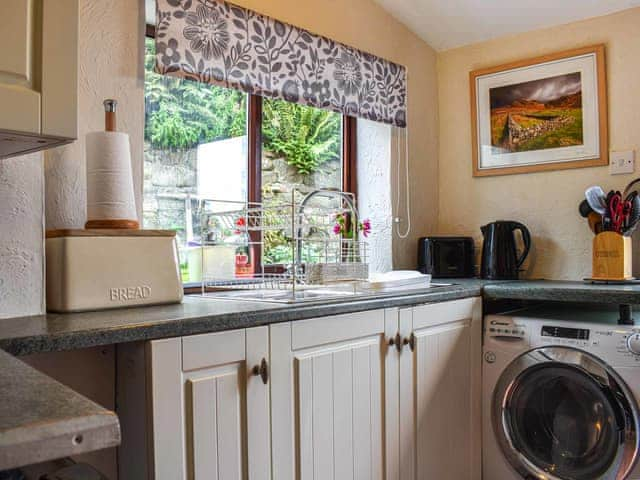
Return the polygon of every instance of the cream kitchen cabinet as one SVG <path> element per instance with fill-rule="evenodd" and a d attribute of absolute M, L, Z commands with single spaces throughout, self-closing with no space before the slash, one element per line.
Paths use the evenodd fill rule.
<path fill-rule="evenodd" d="M 481 301 L 476 298 L 397 309 L 376 310 L 275 324 L 265 327 L 152 341 L 144 345 L 122 347 L 119 352 L 119 414 L 124 432 L 120 456 L 120 480 L 136 479 L 295 480 L 475 480 L 480 478 L 480 411 Z"/>
<path fill-rule="evenodd" d="M 271 325 L 273 479 L 282 480 L 347 480 L 356 479 L 376 480 L 390 477 L 384 469 L 397 465 L 397 443 L 394 438 L 397 427 L 397 354 L 387 355 L 392 348 L 386 340 L 397 335 L 397 312 L 393 310 L 378 310 Z"/>
<path fill-rule="evenodd" d="M 399 325 L 404 347 L 400 355 L 400 479 L 480 480 L 481 476 L 481 351 L 482 325 L 481 301 L 478 297 L 456 301 L 425 305 L 399 310 Z"/>
<path fill-rule="evenodd" d="M 150 387 L 152 445 L 153 459 L 149 477 L 159 480 L 193 479 L 198 480 L 266 480 L 271 478 L 270 458 L 271 454 L 269 418 L 268 326 L 250 329 L 152 341 L 148 347 Z"/>
<path fill-rule="evenodd" d="M 77 137 L 77 96 L 78 0 L 9 0 L 0 2 L 0 43 L 4 46 L 0 62 L 0 158 L 42 149 L 68 142 Z"/>

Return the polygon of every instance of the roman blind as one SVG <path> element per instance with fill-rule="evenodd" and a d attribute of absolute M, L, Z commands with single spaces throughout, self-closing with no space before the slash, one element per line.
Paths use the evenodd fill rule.
<path fill-rule="evenodd" d="M 349 115 L 402 127 L 406 126 L 406 102 L 407 92 L 405 67 L 302 29 L 221 0 L 156 0 L 156 71 L 160 73 L 240 90 L 244 92 L 330 110 Z"/>

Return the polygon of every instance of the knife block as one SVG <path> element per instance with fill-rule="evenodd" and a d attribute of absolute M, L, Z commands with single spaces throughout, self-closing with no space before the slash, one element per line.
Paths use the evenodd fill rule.
<path fill-rule="evenodd" d="M 631 238 L 623 236 L 618 233 L 610 231 L 606 231 L 594 236 L 593 243 L 592 280 L 624 281 L 632 279 L 632 247 Z"/>

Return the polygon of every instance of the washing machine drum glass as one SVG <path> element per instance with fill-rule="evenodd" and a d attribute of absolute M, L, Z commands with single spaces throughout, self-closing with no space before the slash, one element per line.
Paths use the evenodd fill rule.
<path fill-rule="evenodd" d="M 531 351 L 515 360 L 504 373 L 497 387 L 494 409 L 494 426 L 504 452 L 511 463 L 525 478 L 542 478 L 575 480 L 622 479 L 632 468 L 636 457 L 638 417 L 636 405 L 622 381 L 601 362 L 587 353 L 565 348 L 547 348 Z"/>

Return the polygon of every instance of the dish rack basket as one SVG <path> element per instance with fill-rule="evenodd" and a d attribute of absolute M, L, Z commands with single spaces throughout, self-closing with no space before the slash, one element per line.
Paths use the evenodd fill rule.
<path fill-rule="evenodd" d="M 202 294 L 225 289 L 302 289 L 309 285 L 314 287 L 367 280 L 369 271 L 367 242 L 360 238 L 358 214 L 352 194 L 331 190 L 317 190 L 307 195 L 301 202 L 296 202 L 296 192 L 292 192 L 291 202 L 260 203 L 213 200 L 200 200 L 202 262 Z M 346 236 L 337 231 L 338 219 L 342 219 Z M 272 261 L 276 250 L 281 261 Z"/>

